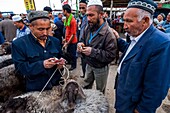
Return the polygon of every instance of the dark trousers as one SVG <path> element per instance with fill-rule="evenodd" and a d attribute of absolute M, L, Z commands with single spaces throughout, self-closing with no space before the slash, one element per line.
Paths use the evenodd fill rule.
<path fill-rule="evenodd" d="M 81 58 L 81 62 L 82 66 L 83 76 L 85 76 L 86 67 L 86 63 L 84 58 Z"/>
<path fill-rule="evenodd" d="M 67 51 L 70 55 L 72 59 L 71 59 L 70 63 L 72 68 L 76 68 L 77 64 L 76 49 L 77 51 L 77 43 L 73 44 L 69 44 L 67 50 Z"/>

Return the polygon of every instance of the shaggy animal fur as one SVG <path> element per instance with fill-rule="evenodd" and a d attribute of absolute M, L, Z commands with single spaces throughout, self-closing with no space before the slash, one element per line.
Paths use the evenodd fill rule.
<path fill-rule="evenodd" d="M 0 63 L 1 63 L 9 59 L 12 59 L 11 55 L 2 55 L 4 56 L 0 56 Z"/>
<path fill-rule="evenodd" d="M 0 47 L 0 56 L 4 55 L 11 54 L 11 42 L 4 42 Z"/>
<path fill-rule="evenodd" d="M 15 72 L 15 68 L 14 65 L 10 65 L 10 66 L 5 67 L 1 69 L 0 70 L 0 102 L 6 101 L 8 98 L 13 97 L 22 93 L 21 88 L 22 85 L 19 83 L 21 83 L 18 78 Z"/>
<path fill-rule="evenodd" d="M 19 105 L 24 105 L 22 106 L 24 107 L 18 106 L 18 109 L 15 107 L 16 108 L 12 111 L 15 112 L 19 109 L 20 111 L 24 111 L 26 113 L 108 113 L 108 106 L 109 106 L 106 98 L 101 92 L 94 90 L 83 90 L 85 95 L 83 95 L 87 97 L 86 98 L 85 100 L 81 93 L 77 93 L 77 85 L 75 81 L 73 82 L 69 82 L 69 84 L 64 86 L 62 91 L 60 86 L 56 87 L 55 86 L 52 90 L 44 91 L 37 99 L 37 97 L 39 94 L 39 92 L 31 92 L 21 96 L 19 96 L 11 100 L 17 99 L 18 99 Z M 9 108 L 8 104 L 4 104 L 3 106 L 3 110 L 1 111 L 0 112 L 3 112 Z M 69 105 L 70 101 L 71 99 L 71 103 L 76 104 L 73 106 L 75 107 L 70 109 Z M 70 88 L 76 88 L 72 90 L 69 93 Z M 25 99 L 23 102 L 22 99 Z M 8 112 L 11 113 L 13 113 L 12 112 Z M 79 87 L 78 90 L 80 89 Z M 63 97 L 65 98 L 60 98 Z M 14 101 L 17 102 L 16 100 Z M 26 103 L 26 108 L 25 106 Z"/>
<path fill-rule="evenodd" d="M 2 68 L 10 65 L 14 63 L 13 62 L 12 59 L 8 59 L 0 63 L 0 70 Z"/>
<path fill-rule="evenodd" d="M 11 42 L 4 42 L 0 47 L 0 56 L 4 55 L 11 54 Z"/>

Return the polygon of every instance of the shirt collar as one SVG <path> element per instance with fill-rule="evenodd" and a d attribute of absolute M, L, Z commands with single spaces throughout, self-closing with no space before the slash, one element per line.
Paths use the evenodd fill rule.
<path fill-rule="evenodd" d="M 149 28 L 149 27 L 144 31 L 139 35 L 140 36 L 134 37 L 130 36 L 130 40 L 132 41 L 132 40 L 136 42 L 136 44 L 143 35 Z"/>

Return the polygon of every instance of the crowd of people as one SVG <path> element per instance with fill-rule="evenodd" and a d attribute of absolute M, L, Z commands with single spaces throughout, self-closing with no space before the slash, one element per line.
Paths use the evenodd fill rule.
<path fill-rule="evenodd" d="M 115 85 L 116 95 L 115 93 L 116 100 L 115 105 L 116 113 L 155 113 L 156 109 L 160 106 L 162 101 L 165 97 L 169 88 L 170 80 L 170 63 L 169 59 L 170 53 L 170 37 L 168 36 L 170 32 L 170 12 L 164 21 L 165 16 L 163 13 L 159 14 L 157 18 L 153 20 L 153 16 L 157 6 L 153 0 L 131 0 L 128 4 L 127 8 L 123 15 L 123 21 L 120 17 L 119 20 L 124 23 L 123 27 L 125 32 L 129 37 L 129 42 L 120 37 L 119 33 L 115 30 L 113 28 L 107 13 L 103 11 L 103 5 L 101 0 L 80 0 L 79 5 L 80 16 L 79 17 L 79 22 L 72 13 L 72 10 L 69 4 L 64 4 L 62 7 L 62 13 L 59 13 L 56 18 L 52 14 L 52 10 L 50 7 L 46 7 L 41 11 L 31 11 L 27 16 L 27 21 L 23 21 L 25 17 L 18 15 L 2 17 L 0 12 L 0 45 L 7 41 L 12 43 L 11 50 L 12 48 L 12 58 L 16 69 L 23 79 L 26 92 L 35 91 L 41 91 L 47 82 L 48 82 L 44 90 L 50 90 L 53 86 L 61 84 L 62 78 L 59 70 L 62 70 L 65 64 L 70 64 L 69 72 L 77 68 L 77 57 L 81 57 L 81 63 L 83 75 L 81 75 L 84 81 L 82 87 L 86 89 L 91 89 L 95 80 L 96 83 L 96 90 L 102 91 L 104 95 L 111 62 L 115 59 L 118 51 L 123 52 L 122 56 L 119 60 Z M 52 77 L 50 81 L 48 80 Z"/>

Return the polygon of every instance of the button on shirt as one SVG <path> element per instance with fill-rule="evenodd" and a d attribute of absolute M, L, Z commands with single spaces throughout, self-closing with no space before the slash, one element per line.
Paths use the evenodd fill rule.
<path fill-rule="evenodd" d="M 148 27 L 145 31 L 138 36 L 137 37 L 133 37 L 131 36 L 130 38 L 131 42 L 124 56 L 119 65 L 117 69 L 118 74 L 120 74 L 120 72 L 121 66 L 123 62 L 126 57 L 130 52 L 132 49 L 142 36 L 146 31 L 147 31 Z"/>

